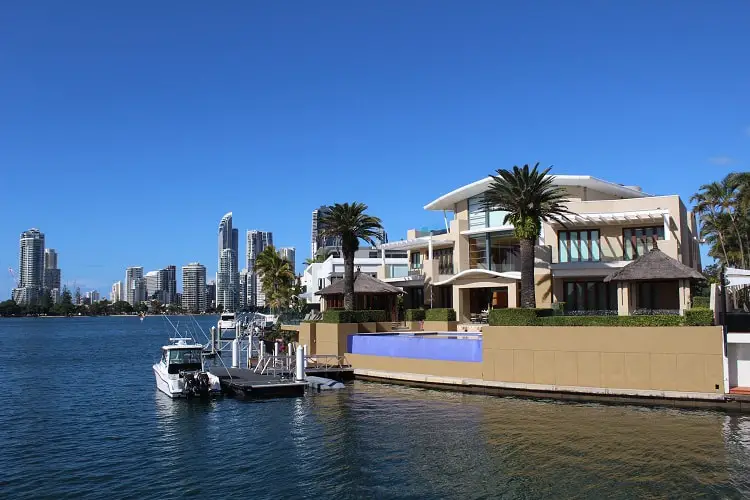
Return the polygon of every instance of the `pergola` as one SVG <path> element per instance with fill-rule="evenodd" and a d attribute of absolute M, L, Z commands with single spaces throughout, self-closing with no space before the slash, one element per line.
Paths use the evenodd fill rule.
<path fill-rule="evenodd" d="M 618 315 L 629 315 L 636 309 L 678 310 L 682 312 L 690 307 L 690 281 L 705 279 L 702 274 L 661 252 L 658 248 L 653 249 L 622 268 L 604 278 L 604 282 L 616 282 L 618 286 Z"/>

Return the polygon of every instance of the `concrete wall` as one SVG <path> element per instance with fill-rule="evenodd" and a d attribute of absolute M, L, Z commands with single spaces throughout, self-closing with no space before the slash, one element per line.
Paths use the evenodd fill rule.
<path fill-rule="evenodd" d="M 595 327 L 484 327 L 483 332 L 483 376 L 485 380 L 546 385 L 714 393 L 723 393 L 723 341 L 721 327 L 665 327 L 655 328 Z"/>
<path fill-rule="evenodd" d="M 346 353 L 347 341 L 348 336 L 358 333 L 359 329 L 359 324 L 355 323 L 343 323 L 339 324 L 331 323 L 316 323 L 316 335 L 315 350 L 314 354 L 323 355 L 343 355 Z"/>
<path fill-rule="evenodd" d="M 315 345 L 316 347 L 316 329 L 317 323 L 306 323 L 304 322 L 299 325 L 299 336 L 298 340 L 301 345 L 308 345 L 308 354 L 316 354 Z"/>
<path fill-rule="evenodd" d="M 364 369 L 384 371 L 395 373 L 414 373 L 444 377 L 451 377 L 481 379 L 482 373 L 482 363 L 404 358 L 381 356 L 375 356 L 346 353 L 346 359 L 354 369 Z"/>

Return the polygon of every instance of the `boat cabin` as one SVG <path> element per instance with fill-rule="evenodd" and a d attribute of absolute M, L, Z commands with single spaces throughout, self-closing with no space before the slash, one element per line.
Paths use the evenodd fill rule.
<path fill-rule="evenodd" d="M 191 371 L 202 370 L 202 356 L 203 346 L 196 344 L 177 343 L 177 344 L 162 347 L 162 357 L 161 362 L 166 366 L 168 374 L 177 374 L 183 371 Z"/>

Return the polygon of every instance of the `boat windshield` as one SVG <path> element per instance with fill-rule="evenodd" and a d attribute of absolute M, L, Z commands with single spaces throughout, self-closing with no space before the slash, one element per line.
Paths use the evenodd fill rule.
<path fill-rule="evenodd" d="M 196 348 L 194 349 L 170 349 L 168 352 L 168 369 L 169 373 L 177 373 L 182 370 L 199 370 L 202 368 L 201 355 L 202 348 Z"/>
<path fill-rule="evenodd" d="M 234 314 L 224 314 L 221 316 L 221 320 L 224 321 L 233 321 L 234 319 Z"/>

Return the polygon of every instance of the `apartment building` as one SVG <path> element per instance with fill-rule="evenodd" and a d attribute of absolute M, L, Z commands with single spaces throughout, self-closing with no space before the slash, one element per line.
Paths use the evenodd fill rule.
<path fill-rule="evenodd" d="M 549 307 L 556 304 L 570 311 L 618 311 L 618 284 L 603 282 L 606 276 L 630 263 L 656 245 L 666 255 L 693 269 L 700 270 L 700 258 L 695 217 L 677 195 L 655 196 L 645 193 L 638 186 L 627 186 L 584 175 L 556 175 L 554 183 L 567 191 L 569 208 L 575 215 L 566 220 L 543 225 L 535 250 L 535 286 L 538 307 Z M 405 240 L 382 244 L 379 249 L 408 251 L 409 266 L 407 276 L 393 276 L 385 265 L 381 266 L 380 277 L 405 290 L 407 307 L 454 307 L 460 322 L 483 322 L 492 308 L 517 307 L 520 301 L 520 264 L 518 240 L 513 235 L 513 226 L 504 224 L 505 212 L 486 210 L 483 206 L 483 194 L 489 187 L 492 179 L 487 177 L 443 195 L 425 206 L 426 210 L 442 211 L 445 215 L 445 228 L 432 231 L 409 230 Z M 637 309 L 681 309 L 680 292 L 676 283 L 642 283 L 633 293 L 638 299 Z"/>

